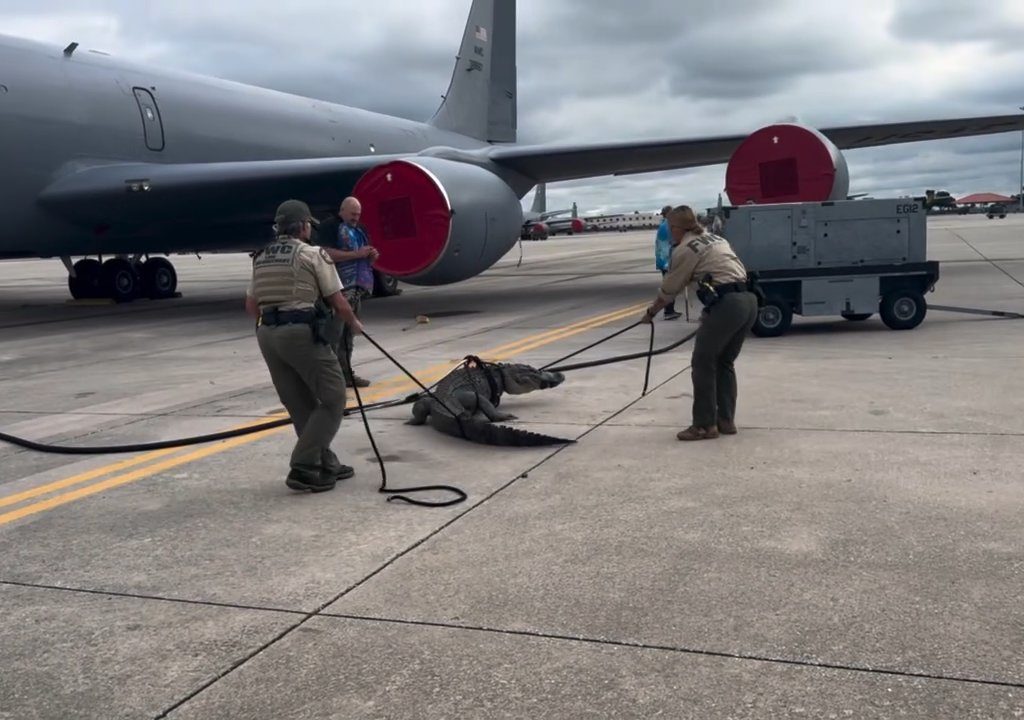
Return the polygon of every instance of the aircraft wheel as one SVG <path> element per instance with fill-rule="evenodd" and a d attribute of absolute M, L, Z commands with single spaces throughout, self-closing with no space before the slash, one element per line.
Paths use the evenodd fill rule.
<path fill-rule="evenodd" d="M 880 315 L 884 323 L 890 328 L 896 330 L 914 329 L 924 320 L 927 310 L 927 305 L 923 296 L 918 292 L 911 290 L 899 290 L 890 293 L 883 297 L 880 304 Z"/>
<path fill-rule="evenodd" d="M 787 302 L 778 298 L 768 297 L 758 312 L 757 318 L 751 330 L 754 335 L 760 337 L 773 337 L 782 335 L 790 326 L 792 321 L 792 310 Z"/>
<path fill-rule="evenodd" d="M 373 297 L 387 297 L 401 294 L 401 290 L 398 287 L 398 279 L 391 275 L 374 270 L 374 286 Z"/>
<path fill-rule="evenodd" d="M 141 268 L 142 284 L 142 293 L 153 299 L 161 299 L 173 297 L 176 291 L 177 277 L 173 264 L 165 258 L 159 257 L 155 257 L 147 259 Z"/>
<path fill-rule="evenodd" d="M 119 258 L 113 258 L 103 262 L 101 277 L 101 284 L 104 294 L 118 302 L 129 302 L 137 297 L 140 284 L 139 279 L 132 264 L 127 260 Z"/>
<path fill-rule="evenodd" d="M 74 263 L 73 268 L 76 276 L 68 276 L 69 291 L 74 299 L 89 299 L 98 298 L 103 296 L 101 284 L 101 264 L 96 259 L 83 259 Z"/>

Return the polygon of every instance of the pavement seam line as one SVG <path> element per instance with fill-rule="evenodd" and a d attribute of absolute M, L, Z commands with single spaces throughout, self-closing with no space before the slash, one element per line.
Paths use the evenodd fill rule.
<path fill-rule="evenodd" d="M 810 661 L 731 652 L 646 643 L 637 641 L 615 640 L 537 631 L 511 629 L 420 620 L 413 620 L 334 613 L 320 613 L 317 617 L 369 622 L 376 622 L 468 631 L 542 639 L 559 640 L 589 644 L 669 652 L 690 655 L 796 666 L 805 668 L 896 676 L 940 681 L 1024 689 L 1024 682 L 1017 682 L 935 674 L 853 665 Z"/>
<path fill-rule="evenodd" d="M 158 715 L 154 720 L 162 720 L 240 667 L 271 647 L 311 619 L 317 617 L 330 617 L 323 614 L 324 610 L 340 600 L 346 595 L 377 575 L 392 564 L 489 500 L 564 450 L 569 446 L 560 446 L 532 466 L 487 495 L 478 502 L 447 521 L 437 528 L 397 553 L 363 578 L 354 583 L 323 603 L 312 612 L 253 651 L 234 663 L 228 668 Z M 630 408 L 646 396 L 642 394 L 579 436 L 581 438 Z M 648 394 L 670 382 L 687 370 L 690 366 L 686 367 L 650 389 Z M 624 312 L 633 312 L 631 308 Z"/>
<path fill-rule="evenodd" d="M 335 603 L 370 580 L 398 560 L 447 529 L 456 522 L 483 505 L 509 487 L 521 480 L 563 451 L 567 450 L 570 446 L 564 445 L 555 449 L 531 466 L 485 496 L 481 500 L 450 519 L 420 539 L 387 560 L 379 567 L 341 592 L 338 596 L 313 613 L 318 615 L 325 608 Z M 646 397 L 642 395 L 632 400 L 624 406 L 596 424 L 591 426 L 575 439 L 582 439 L 632 407 Z M 688 365 L 648 390 L 648 395 L 673 381 L 692 366 Z"/>
<path fill-rule="evenodd" d="M 1024 282 L 1022 282 L 1013 275 L 984 254 L 958 233 L 952 230 L 947 230 L 949 232 L 960 240 L 976 253 L 986 262 L 990 264 L 1005 275 L 1016 284 L 1024 288 Z"/>
<path fill-rule="evenodd" d="M 308 615 L 310 611 L 248 605 L 235 603 L 206 600 L 197 600 L 110 590 L 70 587 L 0 579 L 0 586 L 18 587 L 27 589 L 50 590 L 75 594 L 81 594 L 170 603 L 273 613 L 297 615 Z"/>
<path fill-rule="evenodd" d="M 247 435 L 220 441 L 214 445 L 147 465 L 143 468 L 37 502 L 0 515 L 0 526 L 112 488 L 142 479 L 156 473 L 249 443 L 285 429 L 286 425 Z M 563 339 L 629 316 L 634 313 L 637 306 L 630 306 L 557 329 L 505 344 L 484 353 L 483 357 L 498 360 Z M 125 467 L 126 460 L 91 471 L 87 479 L 71 478 L 24 491 L 34 497 L 75 484 L 80 484 Z M 444 376 L 458 362 L 435 365 L 419 373 L 418 378 L 426 384 Z M 374 393 L 368 395 L 365 401 L 373 401 L 386 393 L 415 387 L 411 380 L 405 379 L 402 383 L 391 386 L 387 380 L 379 386 Z M 180 447 L 149 452 L 136 458 L 134 464 L 142 464 L 169 452 L 179 453 Z M 288 417 L 285 412 L 232 428 L 241 429 Z"/>
<path fill-rule="evenodd" d="M 861 434 L 886 434 L 932 436 L 965 437 L 1024 437 L 1024 432 L 947 431 L 935 430 L 864 429 L 846 428 L 825 428 L 743 425 L 739 425 L 739 429 L 752 431 L 785 432 L 842 433 Z M 672 427 L 668 425 L 659 423 L 645 423 L 641 425 L 634 423 L 612 423 L 617 427 Z M 539 425 L 548 424 L 569 425 L 582 425 L 583 423 L 549 423 L 536 422 L 531 424 Z"/>

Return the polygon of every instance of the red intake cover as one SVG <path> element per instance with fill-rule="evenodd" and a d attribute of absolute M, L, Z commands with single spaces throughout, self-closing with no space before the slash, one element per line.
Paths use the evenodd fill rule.
<path fill-rule="evenodd" d="M 571 228 L 574 233 L 583 233 L 585 229 L 585 225 L 582 219 L 574 218 L 571 223 Z"/>
<path fill-rule="evenodd" d="M 832 143 L 822 135 L 813 130 L 792 124 L 777 124 L 759 129 L 745 139 L 732 155 L 726 170 L 726 191 L 732 205 L 744 205 L 751 199 L 756 203 L 819 202 L 846 198 L 849 180 L 844 159 Z"/>
<path fill-rule="evenodd" d="M 366 172 L 355 185 L 352 195 L 360 201 L 362 208 L 361 222 L 367 227 L 371 243 L 381 252 L 374 267 L 384 273 L 398 277 L 408 276 L 428 268 L 442 255 L 448 242 L 451 228 L 451 212 L 447 196 L 439 182 L 432 173 L 411 162 L 399 160 L 381 165 Z"/>

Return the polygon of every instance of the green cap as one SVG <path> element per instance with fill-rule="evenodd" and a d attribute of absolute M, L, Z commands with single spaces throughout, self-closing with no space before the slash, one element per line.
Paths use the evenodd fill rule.
<path fill-rule="evenodd" d="M 295 222 L 309 221 L 313 226 L 319 226 L 319 222 L 313 217 L 308 205 L 304 202 L 299 200 L 292 199 L 284 202 L 278 207 L 275 218 L 275 223 L 279 225 Z"/>

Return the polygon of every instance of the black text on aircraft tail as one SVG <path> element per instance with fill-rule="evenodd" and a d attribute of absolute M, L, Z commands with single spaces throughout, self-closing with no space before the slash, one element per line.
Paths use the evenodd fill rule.
<path fill-rule="evenodd" d="M 429 123 L 433 126 L 489 142 L 512 142 L 516 141 L 517 109 L 516 37 L 516 0 L 474 0 L 468 18 L 461 46 L 448 91 L 440 107 Z"/>

